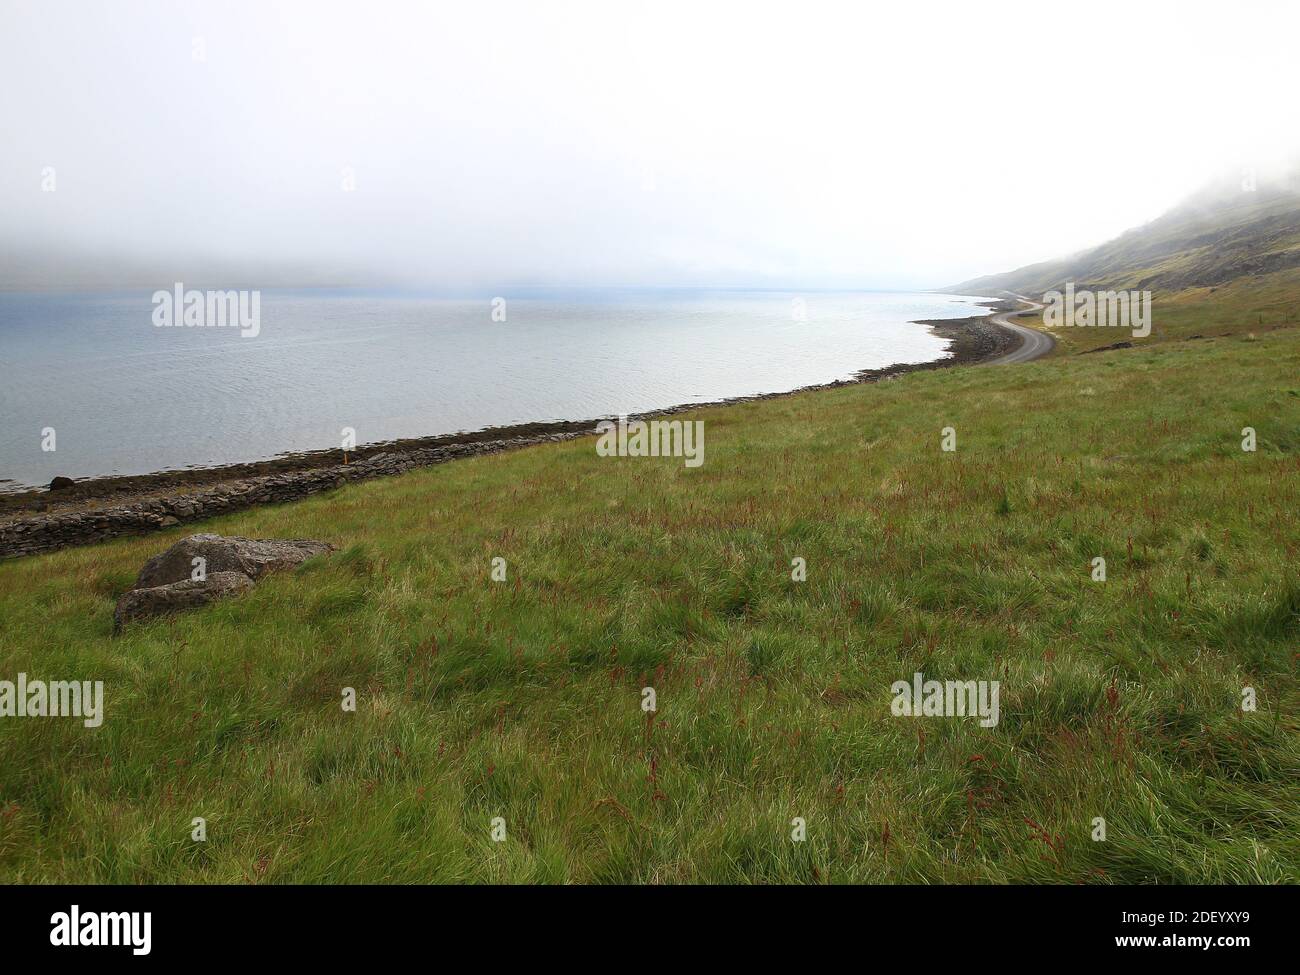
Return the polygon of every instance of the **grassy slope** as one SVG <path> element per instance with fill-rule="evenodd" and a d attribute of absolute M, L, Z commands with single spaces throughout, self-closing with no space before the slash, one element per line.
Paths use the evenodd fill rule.
<path fill-rule="evenodd" d="M 707 462 L 693 471 L 672 460 L 598 459 L 590 440 L 465 461 L 205 523 L 204 531 L 333 539 L 345 552 L 264 582 L 248 597 L 109 636 L 112 603 L 143 561 L 183 531 L 0 564 L 0 676 L 106 679 L 108 720 L 95 732 L 68 718 L 0 721 L 0 878 L 13 881 L 1097 881 L 1294 881 L 1300 878 L 1296 656 L 1300 631 L 1300 329 L 1286 329 L 1004 367 L 919 373 L 887 382 L 706 411 Z M 963 719 L 891 717 L 889 685 L 919 669 L 931 677 L 1001 680 L 1002 723 L 992 730 Z M 660 712 L 651 726 L 639 707 L 641 687 L 656 687 Z M 508 559 L 509 582 L 489 582 L 490 557 Z M 1239 711 L 1242 686 L 1258 688 L 1259 712 Z M 190 841 L 191 817 L 208 817 L 208 843 Z M 1090 582 L 1089 560 L 1106 556 L 1110 580 Z M 957 428 L 958 452 L 939 452 L 940 428 Z M 358 688 L 358 713 L 339 709 L 341 687 Z M 1258 453 L 1239 450 L 1244 425 L 1259 430 Z M 489 842 L 489 819 L 507 821 L 508 842 Z M 792 817 L 807 818 L 808 842 L 790 842 Z M 792 557 L 808 559 L 808 582 L 790 581 Z M 1108 819 L 1108 841 L 1091 842 L 1092 817 Z"/>
<path fill-rule="evenodd" d="M 1244 279 L 1300 269 L 1300 170 L 1284 183 L 1260 187 L 1259 192 L 1242 193 L 1239 181 L 1231 180 L 1212 185 L 1161 217 L 1101 245 L 1074 255 L 968 281 L 951 289 L 959 293 L 1000 294 L 1004 289 L 1032 295 L 1063 289 L 1067 281 L 1091 290 L 1120 289 L 1150 290 L 1159 295 L 1200 287 L 1209 288 Z"/>
<path fill-rule="evenodd" d="M 1152 293 L 1152 333 L 1147 338 L 1135 339 L 1130 330 L 1114 327 L 1060 327 L 1050 330 L 1060 344 L 1058 354 L 1072 354 L 1127 341 L 1144 346 L 1199 337 L 1257 334 L 1300 324 L 1300 268 L 1253 277 L 1239 278 L 1222 285 Z M 1043 317 L 1039 315 L 1017 317 L 1019 323 L 1041 326 Z M 1123 283 L 1115 287 L 1129 287 Z"/>

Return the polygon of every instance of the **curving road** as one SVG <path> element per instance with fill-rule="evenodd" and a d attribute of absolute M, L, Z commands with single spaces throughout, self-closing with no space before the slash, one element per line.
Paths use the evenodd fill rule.
<path fill-rule="evenodd" d="M 1005 354 L 986 361 L 985 365 L 1020 363 L 1034 360 L 1049 354 L 1056 345 L 1056 339 L 1046 332 L 1017 324 L 1009 320 L 1011 316 L 1040 310 L 1045 306 L 1022 295 L 1004 292 L 1031 307 L 1017 311 L 1005 312 L 992 316 L 990 321 L 1015 333 L 1021 337 L 1021 342 L 1016 348 Z"/>

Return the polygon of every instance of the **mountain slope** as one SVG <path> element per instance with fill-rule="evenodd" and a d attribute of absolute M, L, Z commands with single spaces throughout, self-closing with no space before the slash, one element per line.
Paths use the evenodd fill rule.
<path fill-rule="evenodd" d="M 1072 282 L 1081 289 L 1121 288 L 1167 292 L 1199 287 L 1216 287 L 1244 277 L 1260 276 L 1300 268 L 1300 167 L 1270 179 L 1260 178 L 1252 189 L 1244 187 L 1240 176 L 1215 182 L 1163 216 L 1102 245 L 1065 258 L 1029 265 L 1009 272 L 980 277 L 943 290 L 959 293 L 996 294 L 1004 290 L 1039 295 Z"/>

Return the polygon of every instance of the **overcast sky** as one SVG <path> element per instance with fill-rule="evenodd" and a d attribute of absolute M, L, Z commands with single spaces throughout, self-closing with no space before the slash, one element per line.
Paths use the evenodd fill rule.
<path fill-rule="evenodd" d="M 458 293 L 503 293 L 524 286 L 922 287 L 942 285 L 1079 250 L 1156 216 L 1218 172 L 1296 151 L 1298 3 L 1092 3 L 684 3 L 606 0 L 600 3 L 240 2 L 0 2 L 0 286 L 30 285 L 55 260 L 50 287 L 114 283 L 164 287 L 177 276 L 191 284 L 397 283 Z M 52 166 L 55 191 L 41 188 Z"/>

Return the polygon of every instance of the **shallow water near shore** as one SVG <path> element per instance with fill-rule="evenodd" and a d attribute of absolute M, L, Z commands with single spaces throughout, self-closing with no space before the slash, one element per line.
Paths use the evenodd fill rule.
<path fill-rule="evenodd" d="M 850 378 L 860 370 L 941 358 L 948 343 L 914 321 L 964 318 L 981 312 L 975 297 L 895 292 L 809 293 L 726 291 L 547 292 L 506 297 L 503 321 L 493 319 L 493 299 L 451 299 L 395 293 L 262 291 L 258 335 L 244 338 L 236 327 L 155 328 L 150 292 L 103 295 L 0 294 L 0 490 L 43 485 L 56 475 L 87 477 L 213 466 L 339 446 L 344 428 L 355 428 L 357 444 L 531 422 L 589 418 L 801 388 Z M 48 428 L 54 429 L 54 451 L 41 449 Z"/>

